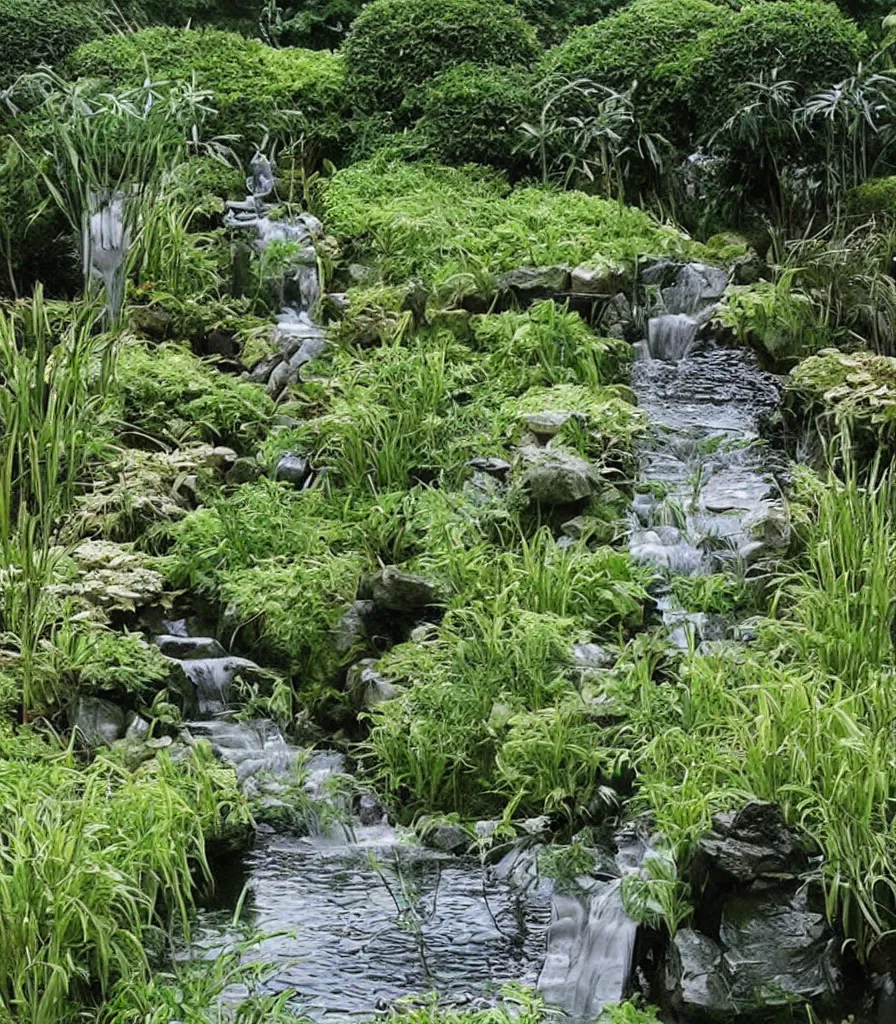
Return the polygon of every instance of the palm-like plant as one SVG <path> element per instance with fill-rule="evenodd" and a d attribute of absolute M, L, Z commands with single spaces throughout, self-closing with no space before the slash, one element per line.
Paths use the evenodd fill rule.
<path fill-rule="evenodd" d="M 891 72 L 876 72 L 861 63 L 854 74 L 829 88 L 813 95 L 794 114 L 806 130 L 814 133 L 818 125 L 822 126 L 825 149 L 824 166 L 829 214 L 834 212 L 841 196 L 851 188 L 866 180 L 889 151 L 894 141 L 893 109 L 896 102 L 896 76 Z"/>
<path fill-rule="evenodd" d="M 522 123 L 520 129 L 524 136 L 519 148 L 538 158 L 543 185 L 559 179 L 566 188 L 577 178 L 586 181 L 605 194 L 622 198 L 626 178 L 635 165 L 657 171 L 662 170 L 662 147 L 669 145 L 661 135 L 643 132 L 635 114 L 633 98 L 638 83 L 621 93 L 585 78 L 549 78 L 540 87 L 546 95 L 537 123 Z M 569 97 L 574 97 L 590 111 L 584 114 L 563 113 Z"/>

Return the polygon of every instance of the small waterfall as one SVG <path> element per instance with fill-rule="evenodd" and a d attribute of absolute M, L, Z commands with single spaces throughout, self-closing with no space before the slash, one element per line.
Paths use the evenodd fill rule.
<path fill-rule="evenodd" d="M 124 302 L 126 261 L 130 243 L 130 235 L 125 223 L 126 197 L 121 191 L 110 194 L 91 193 L 89 199 L 89 210 L 82 236 L 85 280 L 100 279 L 105 296 L 109 322 L 113 323 L 118 317 Z"/>
<path fill-rule="evenodd" d="M 605 1005 L 621 1001 L 627 996 L 638 924 L 626 914 L 622 898 L 622 879 L 594 883 L 585 899 L 571 895 L 555 895 L 546 958 L 538 983 L 538 990 L 548 1005 L 561 1009 L 574 1020 L 586 1024 L 596 1020 Z"/>
<path fill-rule="evenodd" d="M 670 362 L 677 362 L 687 357 L 693 349 L 700 324 L 697 318 L 692 315 L 684 313 L 669 313 L 650 318 L 648 325 L 647 352 L 650 358 Z"/>
<path fill-rule="evenodd" d="M 289 383 L 296 380 L 302 367 L 321 353 L 325 346 L 324 332 L 314 319 L 321 297 L 321 286 L 315 242 L 323 235 L 323 225 L 309 212 L 294 216 L 280 216 L 276 205 L 264 202 L 275 188 L 274 169 L 262 154 L 255 154 L 247 184 L 249 194 L 243 202 L 229 202 L 224 226 L 242 231 L 251 230 L 255 233 L 254 247 L 264 265 L 265 255 L 274 246 L 287 247 L 288 253 L 285 266 L 278 264 L 279 277 L 272 281 L 281 309 L 273 334 L 276 352 L 253 369 L 251 379 L 267 383 L 270 393 L 278 397 Z"/>
<path fill-rule="evenodd" d="M 228 656 L 219 658 L 193 658 L 180 662 L 180 667 L 193 686 L 197 703 L 199 715 L 204 718 L 213 718 L 224 714 L 227 710 L 231 685 L 241 670 L 258 668 L 253 662 L 242 658 Z"/>

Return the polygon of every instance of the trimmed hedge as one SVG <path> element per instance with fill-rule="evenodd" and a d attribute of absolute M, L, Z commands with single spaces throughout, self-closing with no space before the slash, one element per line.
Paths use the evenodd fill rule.
<path fill-rule="evenodd" d="M 688 133 L 687 117 L 682 117 L 678 93 L 681 71 L 669 58 L 695 45 L 702 34 L 712 29 L 722 29 L 733 17 L 729 10 L 708 0 L 635 0 L 625 8 L 597 23 L 573 31 L 564 43 L 548 51 L 541 65 L 542 75 L 591 79 L 598 84 L 621 91 L 637 81 L 636 104 L 644 129 L 661 131 L 680 138 Z M 587 114 L 587 100 L 576 99 L 583 109 L 570 112 Z"/>
<path fill-rule="evenodd" d="M 422 103 L 424 113 L 417 127 L 429 151 L 442 162 L 461 163 L 473 162 L 511 170 L 523 167 L 525 160 L 515 150 L 522 137 L 519 128 L 521 122 L 531 117 L 534 77 L 523 68 L 483 67 L 472 64 L 462 64 L 441 74 L 425 92 Z"/>
<path fill-rule="evenodd" d="M 818 0 L 760 0 L 743 7 L 724 23 L 703 34 L 690 57 L 687 91 L 703 132 L 709 132 L 716 128 L 742 105 L 742 84 L 776 72 L 779 79 L 793 81 L 807 93 L 833 83 L 849 74 L 863 55 L 866 43 L 864 34 L 832 4 Z"/>
<path fill-rule="evenodd" d="M 283 110 L 300 110 L 309 139 L 329 153 L 339 148 L 345 130 L 346 116 L 342 56 L 325 51 L 275 49 L 232 33 L 213 30 L 155 28 L 128 35 L 109 36 L 80 47 L 65 64 L 70 74 L 100 79 L 109 86 L 138 85 L 145 79 L 145 61 L 156 80 L 189 81 L 195 73 L 198 86 L 211 90 L 216 114 L 209 122 L 208 131 L 214 134 L 236 135 L 248 143 L 255 143 Z"/>
<path fill-rule="evenodd" d="M 9 84 L 18 74 L 35 68 L 42 63 L 53 65 L 60 61 L 79 45 L 104 32 L 103 15 L 106 6 L 98 0 L 0 0 L 0 65 L 3 77 L 3 85 Z"/>
<path fill-rule="evenodd" d="M 534 31 L 504 0 L 372 0 L 359 15 L 344 45 L 347 87 L 355 106 L 363 113 L 395 111 L 405 103 L 409 110 L 416 104 L 418 90 L 441 72 L 464 62 L 501 65 L 530 64 L 540 51 Z"/>

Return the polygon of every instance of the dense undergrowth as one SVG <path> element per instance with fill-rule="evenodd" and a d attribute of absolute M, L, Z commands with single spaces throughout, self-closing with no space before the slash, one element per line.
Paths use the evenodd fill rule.
<path fill-rule="evenodd" d="M 4 89 L 0 211 L 4 265 L 0 336 L 0 1020 L 206 1023 L 221 1018 L 220 992 L 247 976 L 235 953 L 209 969 L 172 972 L 170 952 L 187 938 L 195 889 L 208 881 L 210 851 L 251 831 L 251 813 L 232 771 L 177 736 L 188 707 L 170 664 L 149 640 L 143 608 L 198 607 L 217 622 L 222 640 L 272 671 L 245 693 L 245 714 L 269 714 L 296 738 L 322 738 L 347 750 L 396 818 L 500 819 L 504 826 L 545 812 L 560 837 L 646 813 L 665 844 L 673 874 L 645 881 L 661 934 L 688 922 L 693 895 L 685 884 L 697 844 L 717 813 L 771 800 L 807 838 L 829 919 L 859 962 L 886 956 L 896 913 L 891 740 L 896 532 L 892 460 L 896 403 L 892 26 L 877 5 L 788 0 L 716 5 L 708 0 L 495 4 L 481 0 L 237 4 L 199 0 L 70 3 L 0 0 Z M 659 260 L 702 261 L 732 269 L 714 327 L 729 343 L 751 345 L 786 382 L 776 435 L 794 458 L 791 547 L 750 572 L 670 580 L 631 559 L 625 539 L 639 444 L 649 426 L 627 386 L 632 341 L 644 334 L 645 272 Z M 328 347 L 277 400 L 244 373 L 270 352 L 269 326 L 295 252 L 288 242 L 258 258 L 222 227 L 226 200 L 244 198 L 245 161 L 259 148 L 277 156 L 276 197 L 287 214 L 310 208 L 325 225 L 314 255 L 324 281 Z M 750 624 L 751 642 L 682 651 L 668 642 L 655 603 L 670 591 L 687 608 Z M 101 287 L 85 237 L 99 197 L 122 200 L 131 245 L 113 297 Z M 345 621 L 386 565 L 424 579 L 436 597 L 350 630 Z M 125 741 L 98 751 L 72 730 L 81 700 L 103 698 L 149 726 L 149 745 Z M 499 1024 L 543 1019 L 539 1002 L 517 992 L 496 1010 L 460 1015 L 435 1004 L 393 1012 L 411 1024 Z M 586 483 L 574 503 L 552 500 L 540 474 L 545 451 L 565 453 Z M 350 683 L 360 658 L 388 683 L 391 699 L 371 704 Z M 259 997 L 238 1011 L 242 1022 L 288 1019 L 286 1000 Z M 302 489 L 276 478 L 284 451 L 306 457 L 312 472 Z M 584 670 L 572 657 L 575 644 L 600 644 L 605 662 Z M 607 1011 L 613 1024 L 656 1019 L 630 1004 Z M 596 310 L 621 296 L 622 320 Z M 537 446 L 545 420 L 554 436 L 551 450 Z"/>

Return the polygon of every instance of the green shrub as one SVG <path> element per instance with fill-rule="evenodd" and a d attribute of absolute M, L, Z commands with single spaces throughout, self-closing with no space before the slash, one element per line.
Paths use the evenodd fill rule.
<path fill-rule="evenodd" d="M 364 550 L 369 517 L 338 498 L 331 505 L 321 491 L 298 491 L 264 479 L 255 484 L 242 486 L 233 496 L 197 510 L 172 529 L 175 543 L 168 562 L 169 577 L 175 586 L 187 586 L 208 599 L 229 607 L 230 622 L 242 641 L 254 645 L 295 674 L 305 696 L 310 696 L 315 686 L 328 682 L 341 661 L 333 648 L 332 629 L 355 596 L 360 578 L 372 565 Z"/>
<path fill-rule="evenodd" d="M 171 343 L 155 347 L 134 343 L 124 347 L 120 355 L 116 380 L 116 390 L 123 407 L 123 418 L 128 425 L 160 437 L 179 441 L 202 440 L 233 445 L 244 450 L 260 438 L 273 412 L 273 403 L 263 388 L 231 377 L 198 358 L 186 347 Z"/>
<path fill-rule="evenodd" d="M 301 0 L 278 4 L 279 9 L 275 16 L 264 19 L 262 23 L 266 34 L 280 45 L 315 48 L 338 48 L 364 5 L 364 0 Z"/>
<path fill-rule="evenodd" d="M 176 763 L 164 754 L 132 774 L 101 757 L 81 771 L 71 755 L 35 742 L 26 745 L 0 736 L 0 830 L 5 838 L 0 850 L 0 1006 L 15 1007 L 15 1019 L 22 1024 L 67 1021 L 88 1016 L 116 980 L 145 981 L 150 977 L 149 949 L 157 929 L 185 933 L 191 900 L 193 871 L 207 871 L 204 837 L 218 835 L 225 815 L 245 826 L 248 816 L 235 784 L 235 775 L 200 750 Z"/>
<path fill-rule="evenodd" d="M 725 25 L 731 18 L 730 12 L 709 0 L 635 0 L 618 12 L 594 24 L 574 30 L 567 39 L 545 55 L 541 67 L 542 75 L 589 79 L 619 92 L 638 82 L 635 94 L 636 110 L 645 130 L 663 132 L 682 139 L 690 126 L 677 98 L 677 85 L 680 74 L 673 57 L 693 45 L 703 32 Z M 588 98 L 575 100 L 574 113 L 588 113 Z"/>
<path fill-rule="evenodd" d="M 520 124 L 531 117 L 533 78 L 525 69 L 477 65 L 467 62 L 438 75 L 425 90 L 422 101 L 423 116 L 418 125 L 428 149 L 438 160 L 451 164 L 477 163 L 510 170 L 524 168 L 526 160 L 516 150 L 521 139 Z"/>
<path fill-rule="evenodd" d="M 861 31 L 831 4 L 814 0 L 789 0 L 785 2 L 759 0 L 746 5 L 723 23 L 702 35 L 687 64 L 685 88 L 704 132 L 716 128 L 742 105 L 739 88 L 745 83 L 757 81 L 762 76 L 767 82 L 775 72 L 779 81 L 791 81 L 807 93 L 840 80 L 852 71 L 863 54 L 865 40 Z"/>
<path fill-rule="evenodd" d="M 355 22 L 344 46 L 347 84 L 352 99 L 359 111 L 371 113 L 398 109 L 405 101 L 412 107 L 416 101 L 416 91 L 441 72 L 464 62 L 505 65 L 531 63 L 538 51 L 534 31 L 509 5 L 491 0 L 375 0 L 366 5 Z"/>
<path fill-rule="evenodd" d="M 489 172 L 374 159 L 342 169 L 325 182 L 322 192 L 323 213 L 329 229 L 349 239 L 360 258 L 376 260 L 385 280 L 397 283 L 415 275 L 458 295 L 493 288 L 493 275 L 523 266 L 632 264 L 645 254 L 673 254 L 699 258 L 703 248 L 643 211 L 574 191 L 564 192 L 541 188 L 508 189 L 502 178 Z"/>
<path fill-rule="evenodd" d="M 851 190 L 847 198 L 849 211 L 859 216 L 879 216 L 890 218 L 896 216 L 896 175 L 869 180 Z"/>
<path fill-rule="evenodd" d="M 370 745 L 380 779 L 390 792 L 408 791 L 412 808 L 461 813 L 466 817 L 493 812 L 511 801 L 525 810 L 544 810 L 543 786 L 528 778 L 520 785 L 516 777 L 517 766 L 533 764 L 521 751 L 508 755 L 508 767 L 502 771 L 499 760 L 506 739 L 518 745 L 524 732 L 537 744 L 542 737 L 537 725 L 522 718 L 511 725 L 514 716 L 549 708 L 572 689 L 563 677 L 577 633 L 572 623 L 552 615 L 541 615 L 494 602 L 449 613 L 436 639 L 421 644 L 409 643 L 395 648 L 379 662 L 384 675 L 406 687 L 399 697 L 373 709 Z M 577 784 L 593 780 L 597 738 L 591 733 L 591 753 L 585 762 L 588 780 L 579 777 L 578 751 L 568 748 L 569 761 L 561 754 L 562 768 L 575 772 Z M 539 780 L 548 775 L 547 763 L 540 765 Z"/>
<path fill-rule="evenodd" d="M 0 0 L 0 67 L 3 77 L 2 86 L 8 86 L 17 75 L 44 63 L 53 65 L 60 61 L 78 46 L 104 32 L 104 4 L 99 0 L 6 0 Z"/>
<path fill-rule="evenodd" d="M 55 669 L 64 683 L 67 697 L 73 698 L 75 694 L 112 694 L 120 698 L 126 698 L 130 695 L 140 696 L 150 689 L 160 689 L 168 682 L 172 666 L 155 645 L 148 643 L 140 633 L 120 632 L 103 628 L 78 627 L 67 623 L 53 638 L 51 657 Z"/>
<path fill-rule="evenodd" d="M 144 81 L 147 65 L 154 80 L 189 81 L 195 76 L 199 87 L 212 91 L 211 105 L 218 111 L 208 122 L 208 131 L 214 134 L 237 135 L 248 145 L 260 141 L 265 129 L 294 124 L 306 133 L 309 144 L 332 152 L 345 132 L 342 57 L 328 52 L 287 49 L 278 50 L 235 34 L 214 30 L 154 28 L 127 35 L 110 36 L 81 47 L 67 60 L 66 69 L 74 76 L 95 78 L 110 86 L 138 85 Z"/>
<path fill-rule="evenodd" d="M 526 20 L 536 28 L 540 39 L 546 46 L 554 45 L 562 41 L 574 27 L 591 24 L 604 18 L 626 4 L 629 0 L 515 0 L 515 5 Z"/>

